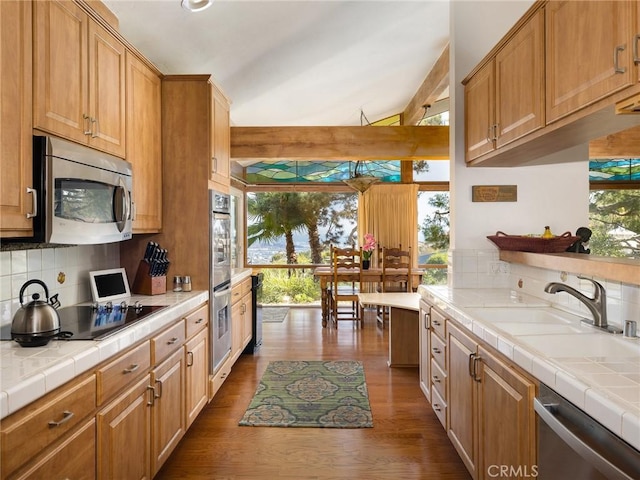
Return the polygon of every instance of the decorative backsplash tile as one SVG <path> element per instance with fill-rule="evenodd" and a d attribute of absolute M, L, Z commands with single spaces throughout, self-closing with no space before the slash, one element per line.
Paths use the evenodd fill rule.
<path fill-rule="evenodd" d="M 90 271 L 120 267 L 119 243 L 101 245 L 59 246 L 51 248 L 37 248 L 22 250 L 0 251 L 0 325 L 11 323 L 14 314 L 19 308 L 19 291 L 27 280 L 40 279 L 47 285 L 50 295 L 58 294 L 62 307 L 92 300 L 88 278 Z M 42 293 L 42 288 L 37 285 L 30 285 L 25 293 L 24 300 L 28 300 L 33 293 L 38 292 Z"/>
<path fill-rule="evenodd" d="M 540 298 L 563 310 L 590 317 L 590 313 L 583 304 L 574 297 L 566 294 L 546 294 L 543 288 L 550 282 L 564 282 L 589 296 L 594 293 L 590 282 L 578 279 L 576 274 L 538 268 L 520 264 L 512 264 L 500 261 L 498 249 L 491 250 L 450 250 L 448 257 L 449 286 L 456 288 L 511 288 Z M 625 320 L 636 320 L 640 325 L 640 286 L 594 278 L 605 286 L 607 294 L 607 310 L 609 322 L 621 326 Z"/>

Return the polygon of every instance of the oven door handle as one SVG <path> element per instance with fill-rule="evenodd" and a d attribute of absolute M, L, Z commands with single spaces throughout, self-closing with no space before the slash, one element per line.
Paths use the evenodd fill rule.
<path fill-rule="evenodd" d="M 217 291 L 214 292 L 214 298 L 218 298 L 224 296 L 229 295 L 231 291 L 231 288 L 228 287 L 221 290 Z"/>
<path fill-rule="evenodd" d="M 610 480 L 634 480 L 627 475 L 608 460 L 588 445 L 578 436 L 565 425 L 560 418 L 553 414 L 553 409 L 557 404 L 552 403 L 548 404 L 543 404 L 538 398 L 534 398 L 534 409 L 540 418 L 569 446 L 577 453 Z"/>

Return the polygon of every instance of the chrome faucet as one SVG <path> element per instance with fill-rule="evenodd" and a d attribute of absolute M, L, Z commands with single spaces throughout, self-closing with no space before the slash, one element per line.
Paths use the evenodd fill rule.
<path fill-rule="evenodd" d="M 592 299 L 570 286 L 563 283 L 553 282 L 546 285 L 544 289 L 546 293 L 554 294 L 558 292 L 565 292 L 573 296 L 580 301 L 586 306 L 593 316 L 593 320 L 583 319 L 582 322 L 613 333 L 622 333 L 622 330 L 614 326 L 608 325 L 607 319 L 606 302 L 606 292 L 603 285 L 589 278 L 579 275 L 578 278 L 590 281 L 594 286 L 594 294 Z"/>

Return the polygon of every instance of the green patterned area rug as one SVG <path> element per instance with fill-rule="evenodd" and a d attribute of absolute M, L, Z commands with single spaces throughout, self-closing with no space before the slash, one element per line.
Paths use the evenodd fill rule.
<path fill-rule="evenodd" d="M 275 361 L 269 363 L 252 400 L 239 425 L 244 426 L 297 427 L 352 428 L 373 427 L 372 417 L 362 363 L 358 361 Z"/>

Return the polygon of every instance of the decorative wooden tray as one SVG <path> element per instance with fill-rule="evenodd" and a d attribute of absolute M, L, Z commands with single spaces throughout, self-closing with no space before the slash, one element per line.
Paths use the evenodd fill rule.
<path fill-rule="evenodd" d="M 508 235 L 503 232 L 499 231 L 494 235 L 486 237 L 502 250 L 530 252 L 537 253 L 556 253 L 565 252 L 567 248 L 580 239 L 580 237 L 572 235 L 570 232 L 566 232 L 559 236 L 552 238 L 545 238 L 520 235 Z"/>

